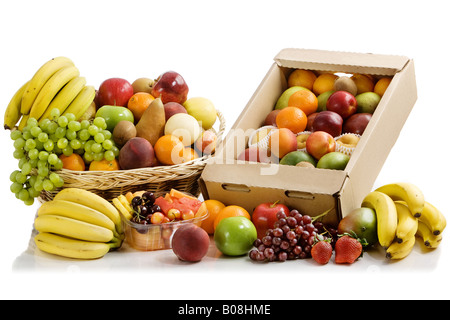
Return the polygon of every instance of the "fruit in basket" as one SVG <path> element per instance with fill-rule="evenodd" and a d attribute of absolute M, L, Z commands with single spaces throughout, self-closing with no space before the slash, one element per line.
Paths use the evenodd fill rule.
<path fill-rule="evenodd" d="M 149 167 L 153 166 L 155 159 L 155 153 L 153 148 L 151 144 L 145 139 L 140 137 L 136 137 L 127 141 L 125 145 L 120 149 L 119 158 L 119 164 L 120 168 L 125 170 L 130 169 L 142 168 Z"/>
<path fill-rule="evenodd" d="M 214 235 L 214 241 L 217 249 L 225 255 L 230 256 L 240 256 L 248 253 L 248 252 L 252 247 L 254 242 L 257 238 L 257 230 L 251 220 L 245 217 L 237 216 L 226 218 L 220 221 L 215 230 Z"/>
<path fill-rule="evenodd" d="M 358 94 L 355 98 L 357 102 L 357 112 L 360 113 L 368 113 L 373 114 L 379 103 L 381 99 L 381 96 L 374 92 L 363 92 L 365 93 Z"/>
<path fill-rule="evenodd" d="M 179 73 L 172 71 L 167 71 L 159 76 L 153 86 L 151 93 L 155 98 L 160 98 L 164 104 L 168 102 L 176 102 L 182 104 L 186 101 L 188 95 L 189 89 L 187 84 L 184 79 Z"/>
<path fill-rule="evenodd" d="M 335 152 L 330 152 L 324 155 L 318 160 L 316 168 L 330 169 L 339 170 L 344 170 L 350 158 L 349 156 L 343 153 L 334 151 Z"/>
<path fill-rule="evenodd" d="M 300 150 L 296 150 L 291 152 L 286 155 L 280 160 L 280 164 L 283 165 L 287 165 L 296 166 L 298 163 L 303 162 L 308 162 L 314 166 L 316 166 L 316 161 L 311 155 L 306 152 Z"/>
<path fill-rule="evenodd" d="M 274 229 L 274 223 L 278 220 L 277 215 L 278 211 L 283 211 L 286 215 L 290 212 L 289 208 L 285 205 L 277 201 L 272 203 L 273 202 L 262 203 L 257 206 L 252 213 L 251 219 L 256 228 L 257 232 L 257 237 L 260 239 L 265 236 L 268 229 Z"/>
<path fill-rule="evenodd" d="M 132 112 L 128 108 L 119 106 L 109 105 L 104 105 L 98 109 L 96 113 L 95 117 L 100 117 L 105 119 L 107 126 L 107 131 L 113 132 L 115 127 L 120 121 L 125 120 L 134 123 L 134 117 Z"/>
<path fill-rule="evenodd" d="M 357 95 L 357 87 L 354 81 L 349 77 L 345 76 L 342 76 L 335 80 L 333 90 L 338 91 L 346 91 L 355 96 Z"/>
<path fill-rule="evenodd" d="M 336 145 L 334 138 L 328 133 L 324 131 L 315 131 L 310 135 L 306 141 L 306 148 L 307 152 L 317 160 L 318 160 L 323 156 L 328 153 L 335 151 Z"/>
<path fill-rule="evenodd" d="M 135 122 L 139 122 L 139 121 L 142 116 L 142 115 L 152 102 L 155 98 L 150 94 L 145 92 L 137 92 L 132 95 L 127 104 L 127 107 L 133 114 Z"/>
<path fill-rule="evenodd" d="M 89 171 L 111 171 L 120 170 L 119 163 L 117 159 L 110 160 L 104 159 L 102 160 L 96 160 L 92 161 L 89 165 Z"/>
<path fill-rule="evenodd" d="M 152 79 L 144 77 L 142 77 L 133 81 L 132 85 L 134 93 L 141 92 L 151 93 L 151 91 L 153 87 L 155 81 Z"/>
<path fill-rule="evenodd" d="M 289 87 L 289 88 L 283 91 L 279 98 L 278 98 L 276 103 L 274 109 L 279 110 L 277 109 L 282 109 L 286 107 L 288 107 L 289 98 L 290 98 L 292 94 L 300 90 L 305 90 L 305 88 L 300 86 L 292 86 L 294 87 Z"/>
<path fill-rule="evenodd" d="M 372 117 L 372 114 L 368 113 L 356 113 L 348 118 L 344 123 L 342 132 L 345 133 L 350 133 L 362 135 L 364 131 Z"/>
<path fill-rule="evenodd" d="M 137 131 L 135 125 L 130 121 L 124 120 L 120 120 L 114 128 L 112 135 L 113 139 L 117 146 L 121 147 L 129 140 L 137 136 Z"/>
<path fill-rule="evenodd" d="M 175 254 L 180 260 L 184 261 L 193 262 L 197 262 L 201 260 L 207 253 L 209 248 L 210 241 L 208 233 L 200 227 L 193 224 L 185 224 L 178 228 L 174 233 L 172 239 L 172 249 Z"/>
<path fill-rule="evenodd" d="M 183 104 L 188 114 L 194 117 L 200 124 L 203 129 L 207 130 L 212 128 L 217 119 L 217 112 L 214 105 L 211 100 L 203 97 L 193 97 L 184 102 Z"/>
<path fill-rule="evenodd" d="M 184 106 L 176 102 L 169 102 L 164 104 L 165 117 L 166 123 L 168 119 L 175 114 L 180 113 L 187 113 L 187 112 Z"/>
<path fill-rule="evenodd" d="M 334 137 L 339 136 L 342 132 L 343 123 L 343 119 L 338 113 L 331 111 L 327 110 L 319 113 L 317 115 L 314 119 L 311 130 L 314 131 L 324 131 L 328 133 Z"/>
<path fill-rule="evenodd" d="M 110 78 L 103 81 L 99 86 L 96 101 L 99 108 L 105 105 L 126 107 L 129 100 L 134 93 L 133 87 L 126 79 L 118 78 Z"/>
<path fill-rule="evenodd" d="M 164 135 L 158 139 L 154 147 L 156 157 L 159 162 L 164 165 L 174 165 L 183 163 L 186 160 L 183 158 L 184 150 L 184 145 L 178 137 L 171 135 Z"/>
<path fill-rule="evenodd" d="M 201 128 L 199 124 L 196 119 L 192 116 L 188 114 L 182 113 L 178 113 L 169 118 L 164 128 L 164 135 L 172 135 L 180 139 L 184 146 L 189 146 L 193 144 L 197 140 L 201 133 Z"/>
<path fill-rule="evenodd" d="M 327 110 L 335 112 L 340 115 L 344 119 L 346 119 L 357 111 L 357 101 L 354 95 L 346 91 L 335 91 L 328 99 L 327 102 Z"/>
<path fill-rule="evenodd" d="M 77 171 L 84 171 L 86 166 L 84 160 L 79 154 L 73 153 L 71 155 L 67 156 L 63 154 L 60 155 L 59 158 L 62 162 L 62 167 L 65 169 Z"/>
<path fill-rule="evenodd" d="M 356 208 L 348 213 L 338 224 L 338 233 L 341 234 L 354 232 L 358 238 L 367 240 L 368 246 L 372 246 L 378 243 L 377 228 L 377 219 L 376 214 L 374 210 L 370 208 Z"/>
<path fill-rule="evenodd" d="M 198 150 L 199 154 L 202 155 L 209 155 L 215 152 L 217 141 L 217 136 L 215 132 L 211 130 L 206 130 L 201 134 L 199 138 L 195 141 L 194 146 L 196 150 Z"/>
<path fill-rule="evenodd" d="M 166 124 L 164 106 L 162 100 L 159 98 L 155 98 L 151 103 L 145 111 L 136 125 L 136 132 L 137 137 L 141 137 L 146 139 L 154 147 L 157 141 L 164 133 L 164 129 Z"/>
<path fill-rule="evenodd" d="M 286 128 L 280 128 L 274 130 L 271 135 L 269 139 L 269 149 L 272 155 L 276 156 L 280 159 L 290 152 L 297 150 L 297 141 L 296 136 L 290 129 Z"/>

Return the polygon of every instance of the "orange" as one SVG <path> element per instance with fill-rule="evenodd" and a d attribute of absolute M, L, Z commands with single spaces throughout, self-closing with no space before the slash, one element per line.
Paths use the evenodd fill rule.
<path fill-rule="evenodd" d="M 201 226 L 208 234 L 213 234 L 214 232 L 214 223 L 215 219 L 219 213 L 225 206 L 223 203 L 217 200 L 209 199 L 210 200 L 205 200 L 204 203 L 206 206 L 209 215 L 206 219 L 202 221 Z"/>
<path fill-rule="evenodd" d="M 286 128 L 290 130 L 296 134 L 305 130 L 307 123 L 307 115 L 299 108 L 294 106 L 290 106 L 281 110 L 276 117 L 276 124 L 278 128 Z"/>
<path fill-rule="evenodd" d="M 380 78 L 376 83 L 373 90 L 374 90 L 375 94 L 376 92 L 381 98 L 389 85 L 392 79 L 391 77 L 382 77 L 384 78 Z"/>
<path fill-rule="evenodd" d="M 117 160 L 117 159 L 110 161 L 104 159 L 99 161 L 97 160 L 92 161 L 89 166 L 89 171 L 112 171 L 119 170 L 119 164 Z"/>
<path fill-rule="evenodd" d="M 199 158 L 199 156 L 198 154 L 193 148 L 189 147 L 185 147 L 183 151 L 182 156 L 184 161 L 182 162 L 186 162 Z"/>
<path fill-rule="evenodd" d="M 83 158 L 78 154 L 74 153 L 70 154 L 72 155 L 66 156 L 63 154 L 60 155 L 59 158 L 62 161 L 64 170 L 65 169 L 79 171 L 84 171 L 85 169 L 85 164 Z"/>
<path fill-rule="evenodd" d="M 251 220 L 251 217 L 249 213 L 243 208 L 239 206 L 235 205 L 231 205 L 229 206 L 224 207 L 226 208 L 221 209 L 214 220 L 214 230 L 215 230 L 219 222 L 223 219 L 230 217 L 235 217 L 240 216 L 245 217 Z"/>
<path fill-rule="evenodd" d="M 160 163 L 164 165 L 170 165 L 179 164 L 185 161 L 183 157 L 184 151 L 184 145 L 178 137 L 168 134 L 170 135 L 165 135 L 160 137 L 155 144 L 154 149 L 157 158 Z"/>
<path fill-rule="evenodd" d="M 144 112 L 155 98 L 150 94 L 145 92 L 138 92 L 131 96 L 131 97 L 128 102 L 127 107 L 133 114 L 136 124 L 140 119 L 141 117 Z"/>
<path fill-rule="evenodd" d="M 354 74 L 351 78 L 355 83 L 357 87 L 357 94 L 363 93 L 366 92 L 372 92 L 374 88 L 374 84 L 372 79 L 370 76 L 362 74 Z"/>
<path fill-rule="evenodd" d="M 297 86 L 303 87 L 312 90 L 313 86 L 314 83 L 317 77 L 311 70 L 296 69 L 289 75 L 288 80 L 288 87 Z"/>
<path fill-rule="evenodd" d="M 284 128 L 280 128 L 275 130 L 274 130 L 269 139 L 269 149 L 271 153 L 280 159 L 285 156 L 289 152 L 297 150 L 297 142 L 296 135 L 290 129 Z"/>
<path fill-rule="evenodd" d="M 315 81 L 313 85 L 313 91 L 316 95 L 320 95 L 320 94 L 328 91 L 333 90 L 335 81 L 338 77 L 337 75 L 330 73 L 324 73 L 320 75 L 319 75 Z"/>
<path fill-rule="evenodd" d="M 318 99 L 314 93 L 312 91 L 308 90 L 301 90 L 296 92 L 291 95 L 288 101 L 288 106 L 296 107 L 301 109 L 307 116 L 312 113 L 316 112 L 318 108 Z"/>

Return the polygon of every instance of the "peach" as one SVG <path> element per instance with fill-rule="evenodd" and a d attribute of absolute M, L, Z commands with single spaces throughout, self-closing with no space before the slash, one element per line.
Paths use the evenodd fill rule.
<path fill-rule="evenodd" d="M 330 152 L 335 151 L 336 145 L 334 138 L 329 133 L 322 131 L 315 131 L 310 135 L 306 141 L 306 148 L 307 152 L 317 160 L 318 160 L 324 155 Z"/>
<path fill-rule="evenodd" d="M 175 231 L 172 238 L 172 249 L 176 256 L 182 261 L 195 262 L 199 261 L 206 255 L 209 248 L 210 241 L 208 233 L 203 229 L 199 227 L 194 224 L 184 224 Z"/>

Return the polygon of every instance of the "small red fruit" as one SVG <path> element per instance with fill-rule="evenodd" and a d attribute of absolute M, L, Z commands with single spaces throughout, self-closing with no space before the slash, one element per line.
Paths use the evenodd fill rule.
<path fill-rule="evenodd" d="M 349 235 L 345 234 L 345 235 L 341 237 L 336 241 L 335 248 L 335 262 L 339 264 L 343 264 L 348 263 L 350 264 L 357 260 L 362 254 L 363 246 L 360 241 L 360 240 L 353 237 Z"/>
<path fill-rule="evenodd" d="M 318 242 L 312 247 L 311 252 L 312 258 L 318 263 L 323 265 L 327 264 L 330 259 L 332 255 L 333 250 L 332 245 L 327 241 L 323 240 Z"/>

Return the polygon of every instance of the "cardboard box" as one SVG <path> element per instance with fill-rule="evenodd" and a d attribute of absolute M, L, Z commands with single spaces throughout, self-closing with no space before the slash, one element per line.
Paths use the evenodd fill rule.
<path fill-rule="evenodd" d="M 262 202 L 279 201 L 306 214 L 315 216 L 333 207 L 325 222 L 335 224 L 352 209 L 359 207 L 365 195 L 371 191 L 374 183 L 410 112 L 417 98 L 417 94 L 413 60 L 403 56 L 384 55 L 297 49 L 283 49 L 274 59 L 275 61 L 224 140 L 222 148 L 206 165 L 200 179 L 200 186 L 204 199 L 216 199 L 228 205 L 233 204 L 242 206 L 251 213 L 256 206 Z M 248 139 L 253 130 L 261 127 L 266 115 L 273 109 L 278 98 L 287 87 L 287 76 L 296 68 L 313 70 L 318 72 L 359 73 L 377 76 L 393 76 L 392 80 L 381 100 L 357 146 L 344 170 L 315 169 L 273 164 L 252 163 L 234 160 L 247 145 Z"/>

